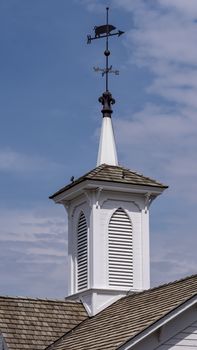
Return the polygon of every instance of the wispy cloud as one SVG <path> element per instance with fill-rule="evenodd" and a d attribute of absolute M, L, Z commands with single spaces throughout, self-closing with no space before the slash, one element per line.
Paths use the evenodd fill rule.
<path fill-rule="evenodd" d="M 8 148 L 6 149 L 0 149 L 0 172 L 24 173 L 28 173 L 43 172 L 47 173 L 47 171 L 54 171 L 54 169 L 63 169 L 66 167 L 61 164 L 56 163 L 52 161 L 49 159 L 36 155 L 28 154 L 20 152 Z"/>
<path fill-rule="evenodd" d="M 182 0 L 172 0 L 174 1 L 168 0 L 159 0 L 159 2 L 162 6 L 163 7 L 169 9 L 167 10 L 173 9 L 185 18 L 187 16 L 192 19 L 196 19 L 197 13 L 197 4 L 195 0 L 188 0 L 190 1 Z"/>
<path fill-rule="evenodd" d="M 190 231 L 189 236 L 186 233 L 188 229 L 187 225 L 182 226 L 181 220 L 177 220 L 175 228 L 171 230 L 168 235 L 165 235 L 164 232 L 156 232 L 152 233 L 151 240 L 151 268 L 152 284 L 154 285 L 160 283 L 171 281 L 196 273 L 197 258 L 196 253 L 196 249 L 195 244 L 190 244 L 196 240 L 196 233 L 191 224 L 189 228 Z"/>
<path fill-rule="evenodd" d="M 102 14 L 104 7 L 104 5 L 98 0 L 75 0 L 76 3 L 78 3 L 82 4 L 86 7 L 88 11 L 93 12 L 98 12 L 96 13 L 101 12 Z"/>
<path fill-rule="evenodd" d="M 46 297 L 52 297 L 56 296 L 63 297 L 66 292 L 66 273 L 67 269 L 66 264 L 67 238 L 66 231 L 67 231 L 66 214 L 58 208 L 58 213 L 55 209 L 52 211 L 48 209 L 48 215 L 46 215 L 47 209 L 40 208 L 32 210 L 2 210 L 0 214 L 1 229 L 0 238 L 1 251 L 0 264 L 0 272 L 2 281 L 0 289 L 0 294 L 15 294 Z"/>
<path fill-rule="evenodd" d="M 138 1 L 125 1 L 113 0 L 117 6 L 123 7 L 128 11 L 130 11 L 134 22 L 133 28 L 127 33 L 125 42 L 130 53 L 130 62 L 147 67 L 154 75 L 149 91 L 159 94 L 164 97 L 174 102 L 196 107 L 196 103 L 193 95 L 196 91 L 197 86 L 196 82 L 197 48 L 195 43 L 197 28 L 197 24 L 195 20 L 196 3 L 192 1 L 157 1 L 153 3 L 140 0 Z"/>

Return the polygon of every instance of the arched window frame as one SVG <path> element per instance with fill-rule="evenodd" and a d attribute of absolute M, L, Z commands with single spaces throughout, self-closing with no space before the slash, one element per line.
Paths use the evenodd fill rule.
<path fill-rule="evenodd" d="M 121 287 L 130 288 L 133 286 L 133 227 L 131 219 L 126 210 L 120 207 L 111 214 L 108 224 L 108 283 L 110 287 L 121 288 Z M 120 214 L 118 218 L 113 219 L 116 214 Z M 121 214 L 125 214 L 121 221 Z"/>

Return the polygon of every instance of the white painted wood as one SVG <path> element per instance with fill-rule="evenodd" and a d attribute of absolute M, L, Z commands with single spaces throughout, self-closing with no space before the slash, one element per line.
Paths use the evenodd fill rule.
<path fill-rule="evenodd" d="M 183 340 L 181 339 L 190 340 L 195 340 L 196 342 L 197 338 L 197 329 L 194 329 L 196 330 L 192 332 L 188 332 L 186 328 L 185 330 L 182 330 L 184 331 L 178 333 L 177 335 L 176 333 L 175 339 L 178 340 L 176 339 Z"/>
<path fill-rule="evenodd" d="M 67 206 L 69 225 L 68 239 L 69 255 L 69 274 L 68 291 L 67 296 L 72 300 L 79 299 L 83 300 L 85 306 L 91 316 L 100 311 L 111 303 L 123 296 L 130 290 L 139 291 L 149 287 L 148 280 L 149 282 L 149 269 L 144 269 L 142 265 L 149 265 L 149 254 L 144 254 L 144 252 L 149 251 L 147 236 L 149 236 L 149 224 L 148 226 L 149 211 L 145 211 L 145 204 L 146 198 L 143 194 L 131 193 L 127 193 L 119 191 L 107 191 L 97 188 L 93 190 L 85 189 L 84 194 L 70 201 Z M 78 273 L 78 246 L 82 247 L 85 241 L 88 247 L 87 256 L 87 268 L 88 274 L 86 284 L 79 288 Z M 87 223 L 87 241 L 83 239 L 79 246 L 78 237 L 78 225 L 81 212 L 85 215 Z M 83 272 L 84 265 L 82 260 L 81 264 Z M 117 211 L 120 207 L 121 211 Z"/>
<path fill-rule="evenodd" d="M 175 350 L 179 350 L 188 349 L 192 350 L 193 349 L 197 349 L 197 323 L 195 322 L 188 327 L 182 330 L 169 339 L 160 346 L 159 345 L 158 350 L 170 349 Z"/>
<path fill-rule="evenodd" d="M 90 207 L 87 202 L 85 196 L 81 196 L 76 198 L 73 202 L 69 202 L 69 205 L 65 206 L 68 214 L 68 266 L 67 279 L 68 281 L 67 286 L 66 295 L 72 295 L 78 293 L 78 229 L 79 219 L 82 212 L 85 215 L 87 227 L 87 242 L 89 245 L 89 237 L 90 215 Z M 87 271 L 88 269 L 88 287 L 89 285 L 89 280 L 90 268 L 89 259 L 90 261 L 89 254 L 89 248 L 88 250 L 88 255 L 87 260 L 88 266 Z"/>
<path fill-rule="evenodd" d="M 66 295 L 68 299 L 77 300 L 83 300 L 85 306 L 90 316 L 94 315 L 118 299 L 125 295 L 129 291 L 141 291 L 150 287 L 149 264 L 150 266 L 149 247 L 149 203 L 146 198 L 150 195 L 155 197 L 162 192 L 162 189 L 154 189 L 147 186 L 130 185 L 110 182 L 94 181 L 89 180 L 78 184 L 64 193 L 58 195 L 55 201 L 64 205 L 68 214 L 68 286 Z M 110 238 L 109 236 L 109 226 L 111 219 L 118 208 L 122 208 L 126 225 L 122 222 L 121 227 L 119 226 L 120 233 L 114 237 L 112 230 Z M 79 218 L 82 211 L 85 215 L 87 227 L 87 240 L 81 234 L 79 243 L 78 230 Z M 88 258 L 79 262 L 79 256 L 78 247 L 84 247 Z M 127 238 L 128 232 L 128 227 L 131 234 L 131 241 Z M 118 253 L 125 256 L 121 259 L 117 259 Z M 81 283 L 79 280 L 79 266 L 81 270 Z M 112 267 L 114 258 L 114 272 Z M 117 225 L 117 221 L 112 223 Z M 111 242 L 109 247 L 109 237 Z M 114 257 L 112 252 L 116 252 Z M 111 252 L 109 257 L 109 248 Z"/>
<path fill-rule="evenodd" d="M 97 166 L 98 166 L 104 163 L 106 164 L 113 165 L 118 165 L 118 161 L 116 147 L 112 122 L 111 118 L 107 117 L 103 117 L 100 138 L 98 154 L 97 161 Z"/>
<path fill-rule="evenodd" d="M 150 244 L 149 225 L 149 212 L 146 207 L 142 209 L 141 214 L 141 227 L 142 237 L 140 245 L 142 259 L 141 264 L 141 275 L 143 279 L 143 288 L 147 290 L 150 286 Z"/>
<path fill-rule="evenodd" d="M 111 182 L 90 180 L 86 180 L 85 183 L 81 182 L 63 192 L 59 194 L 55 197 L 53 199 L 55 203 L 64 204 L 71 200 L 72 200 L 79 196 L 83 193 L 84 189 L 84 188 L 88 190 L 93 190 L 96 188 L 102 188 L 102 189 L 107 191 L 107 190 L 111 191 L 128 193 L 137 194 L 142 194 L 147 197 L 147 195 L 153 196 L 156 197 L 162 193 L 165 189 L 164 189 L 157 187 L 145 186 L 128 184 L 126 183 L 117 183 Z M 149 203 L 148 206 L 149 208 Z"/>

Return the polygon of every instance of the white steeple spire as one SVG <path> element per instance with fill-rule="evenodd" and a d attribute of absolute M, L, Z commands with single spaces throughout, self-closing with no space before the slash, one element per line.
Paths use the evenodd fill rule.
<path fill-rule="evenodd" d="M 112 122 L 111 117 L 103 117 L 100 138 L 98 154 L 97 161 L 97 166 L 98 166 L 104 163 L 110 165 L 118 165 L 118 163 L 116 147 Z"/>
<path fill-rule="evenodd" d="M 103 94 L 99 99 L 99 101 L 103 106 L 102 112 L 103 116 L 103 118 L 100 138 L 98 155 L 97 160 L 97 166 L 98 166 L 104 163 L 110 165 L 118 165 L 118 161 L 117 156 L 116 147 L 113 129 L 111 117 L 112 112 L 113 112 L 110 105 L 115 103 L 115 101 L 109 91 L 107 91 L 103 93 Z"/>

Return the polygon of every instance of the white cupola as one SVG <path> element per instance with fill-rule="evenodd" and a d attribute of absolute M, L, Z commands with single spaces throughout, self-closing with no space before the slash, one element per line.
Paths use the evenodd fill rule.
<path fill-rule="evenodd" d="M 149 204 L 167 187 L 160 183 L 136 173 L 122 167 L 103 164 L 96 168 L 65 187 L 50 197 L 57 203 L 63 204 L 67 211 L 68 215 L 68 282 L 67 298 L 71 300 L 81 300 L 90 315 L 94 315 L 127 293 L 141 291 L 150 287 L 149 227 Z"/>
<path fill-rule="evenodd" d="M 106 38 L 106 49 L 104 53 L 106 57 L 106 69 L 95 68 L 101 70 L 106 77 L 106 90 L 98 100 L 103 106 L 102 110 L 103 118 L 97 162 L 97 167 L 83 176 L 72 182 L 50 197 L 57 203 L 64 205 L 68 214 L 68 277 L 66 298 L 72 300 L 81 300 L 91 317 L 118 299 L 124 296 L 129 292 L 138 292 L 150 287 L 149 226 L 149 205 L 167 186 L 130 170 L 118 166 L 118 161 L 111 116 L 112 112 L 111 106 L 115 101 L 108 89 L 108 73 L 112 73 L 112 66 L 108 67 L 108 57 L 111 53 L 108 49 L 108 39 L 110 32 L 116 28 L 108 23 L 108 7 L 107 10 L 107 25 L 95 28 L 95 37 L 88 36 L 88 41 L 104 37 Z M 118 31 L 115 35 L 120 35 L 124 32 Z"/>

